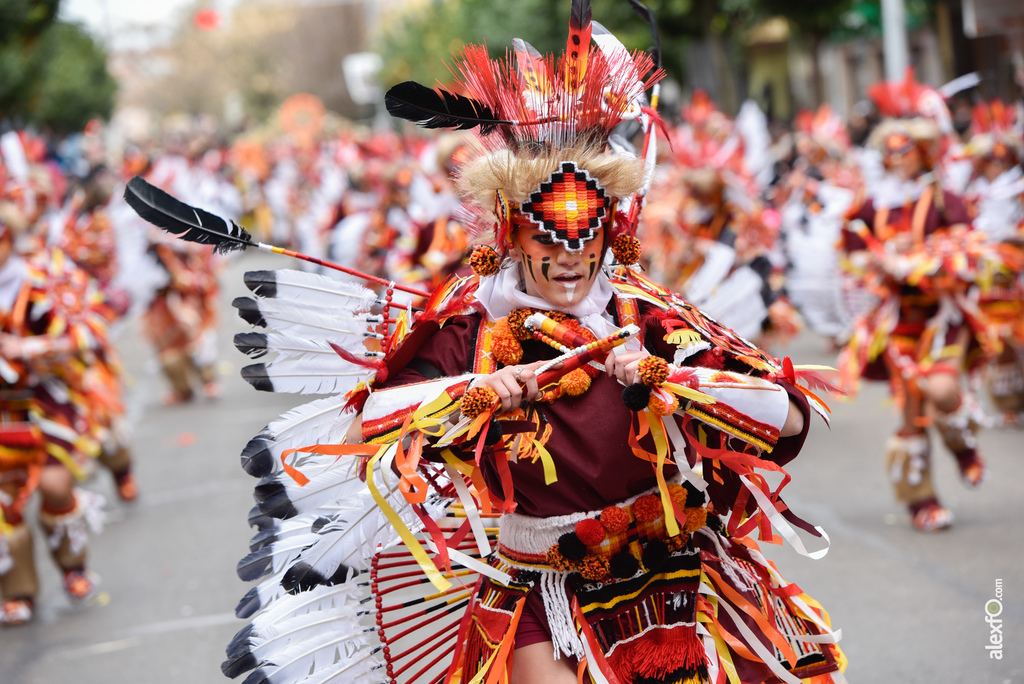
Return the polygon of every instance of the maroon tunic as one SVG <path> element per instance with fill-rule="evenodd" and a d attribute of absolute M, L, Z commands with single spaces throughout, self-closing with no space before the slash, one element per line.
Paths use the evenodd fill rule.
<path fill-rule="evenodd" d="M 621 398 L 623 387 L 616 379 L 600 374 L 584 394 L 577 397 L 563 397 L 551 403 L 539 404 L 539 412 L 552 427 L 551 436 L 545 445 L 555 462 L 557 481 L 549 485 L 545 484 L 542 462 L 525 459 L 509 464 L 514 484 L 518 513 L 542 517 L 555 516 L 602 509 L 656 486 L 655 466 L 634 454 L 629 445 L 629 437 L 635 414 L 625 407 Z M 482 320 L 476 315 L 452 317 L 440 330 L 421 345 L 411 366 L 393 375 L 384 387 L 393 387 L 443 376 L 456 376 L 473 370 L 474 339 Z M 796 457 L 807 434 L 809 408 L 803 395 L 789 385 L 786 389 L 805 413 L 805 427 L 801 434 L 781 440 L 769 458 L 781 465 Z M 662 342 L 660 323 L 642 308 L 640 325 L 646 349 L 671 361 L 674 348 Z M 731 471 L 725 471 L 725 483 L 710 482 L 710 492 L 716 511 L 727 511 L 740 485 Z M 523 343 L 523 363 L 552 358 L 558 353 L 543 343 L 530 340 Z M 482 466 L 485 483 L 499 496 L 503 495 L 493 459 L 483 458 Z M 666 477 L 678 471 L 674 465 L 666 464 Z M 652 443 L 640 442 L 650 451 L 655 450 Z"/>

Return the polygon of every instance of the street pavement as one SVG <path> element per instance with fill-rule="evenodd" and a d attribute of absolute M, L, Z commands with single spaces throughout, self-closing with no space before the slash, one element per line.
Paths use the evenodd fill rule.
<path fill-rule="evenodd" d="M 220 368 L 224 391 L 220 399 L 167 408 L 159 403 L 164 387 L 151 353 L 132 323 L 118 338 L 130 380 L 128 393 L 141 498 L 129 506 L 117 501 L 109 474 L 100 471 L 84 486 L 107 496 L 108 526 L 90 545 L 90 567 L 102 576 L 101 594 L 87 606 L 72 607 L 61 592 L 59 576 L 37 537 L 36 548 L 43 587 L 37 620 L 28 626 L 0 631 L 0 684 L 219 684 L 226 681 L 218 669 L 227 643 L 244 623 L 234 617 L 233 608 L 248 587 L 235 576 L 235 563 L 246 554 L 250 532 L 246 523 L 254 481 L 238 465 L 239 450 L 264 425 L 303 398 L 257 393 L 237 375 L 247 360 L 230 345 L 233 334 L 248 329 L 229 305 L 232 298 L 246 292 L 240 276 L 245 269 L 296 267 L 294 263 L 265 254 L 245 254 L 225 272 Z M 939 494 L 957 515 L 953 529 L 927 536 L 914 532 L 904 511 L 892 500 L 881 453 L 896 421 L 883 386 L 867 385 L 854 401 L 833 401 L 831 430 L 817 419 L 802 455 L 787 468 L 793 477 L 784 497 L 798 515 L 826 529 L 832 548 L 821 561 L 801 557 L 790 549 L 764 545 L 784 576 L 822 603 L 843 633 L 842 644 L 850 662 L 846 675 L 850 684 L 879 683 L 924 684 L 1024 682 L 1024 505 L 1024 430 L 991 429 L 982 434 L 981 445 L 990 467 L 986 483 L 970 491 L 959 482 L 954 461 L 936 448 L 935 468 Z M 787 348 L 773 351 L 791 356 L 796 363 L 834 363 L 818 338 L 806 333 Z M 990 657 L 990 636 L 1004 638 L 1001 661 Z M 991 599 L 1001 600 L 1000 622 L 986 623 L 986 607 L 995 614 L 1000 606 Z M 811 551 L 820 547 L 820 540 L 803 536 Z"/>

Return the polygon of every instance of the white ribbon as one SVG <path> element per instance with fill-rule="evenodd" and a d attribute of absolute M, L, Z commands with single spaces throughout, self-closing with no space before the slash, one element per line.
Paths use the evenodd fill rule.
<path fill-rule="evenodd" d="M 462 476 L 453 465 L 445 463 L 444 467 L 454 486 L 465 511 L 477 544 L 478 551 L 483 556 L 491 555 L 491 549 L 477 505 L 468 489 Z"/>
<path fill-rule="evenodd" d="M 774 653 L 770 652 L 744 622 L 741 615 L 730 604 L 715 593 L 713 589 L 701 583 L 699 592 L 718 599 L 718 605 L 726 610 L 744 639 L 746 644 L 769 668 L 779 679 L 790 684 L 803 684 L 803 680 L 795 676 L 786 669 L 782 665 L 775 657 Z"/>
<path fill-rule="evenodd" d="M 468 555 L 454 549 L 449 548 L 447 552 L 451 560 L 467 568 L 468 569 L 489 577 L 502 584 L 507 586 L 511 581 L 511 576 L 504 572 Z M 433 552 L 438 554 L 438 549 L 432 540 L 427 540 L 425 545 Z"/>
<path fill-rule="evenodd" d="M 747 475 L 741 475 L 740 479 L 754 497 L 760 508 L 768 517 L 772 525 L 799 554 L 815 560 L 822 558 L 826 555 L 830 547 L 830 540 L 827 534 L 819 525 L 813 528 L 826 540 L 826 547 L 818 551 L 808 552 L 804 544 L 790 524 L 775 507 L 765 494 L 755 485 L 750 481 Z"/>

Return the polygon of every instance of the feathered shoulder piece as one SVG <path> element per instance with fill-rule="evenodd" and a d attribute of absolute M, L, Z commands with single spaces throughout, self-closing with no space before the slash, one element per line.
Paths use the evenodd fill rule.
<path fill-rule="evenodd" d="M 502 59 L 491 60 L 485 46 L 469 45 L 452 62 L 455 89 L 435 89 L 410 81 L 394 86 L 384 98 L 391 115 L 413 121 L 427 128 L 476 129 L 488 148 L 535 151 L 570 148 L 593 143 L 604 146 L 613 128 L 624 120 L 639 118 L 646 103 L 643 93 L 664 75 L 645 51 L 629 51 L 605 29 L 591 19 L 590 0 L 572 0 L 567 47 L 561 56 L 543 55 L 523 39 L 515 39 L 513 49 Z"/>
<path fill-rule="evenodd" d="M 675 364 L 680 365 L 691 356 L 697 360 L 697 364 L 721 367 L 725 356 L 751 368 L 754 374 L 772 380 L 786 380 L 805 395 L 812 409 L 828 424 L 830 409 L 814 391 L 837 395 L 847 394 L 826 376 L 835 370 L 829 367 L 809 365 L 795 366 L 788 357 L 781 360 L 765 352 L 688 303 L 679 296 L 628 269 L 620 268 L 613 274 L 612 283 L 618 295 L 644 301 L 656 307 L 654 315 L 660 320 L 666 342 L 676 346 Z"/>
<path fill-rule="evenodd" d="M 635 298 L 655 305 L 661 312 L 657 314 L 665 331 L 666 340 L 684 350 L 684 357 L 705 350 L 713 349 L 738 360 L 760 373 L 773 374 L 781 371 L 782 363 L 687 302 L 680 296 L 628 269 L 622 268 L 613 273 L 612 284 L 620 295 Z"/>

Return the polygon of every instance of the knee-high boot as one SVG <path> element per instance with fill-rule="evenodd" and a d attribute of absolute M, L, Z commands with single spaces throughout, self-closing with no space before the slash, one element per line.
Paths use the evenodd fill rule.
<path fill-rule="evenodd" d="M 934 418 L 934 425 L 945 445 L 957 460 L 962 480 L 971 488 L 982 483 L 985 471 L 985 464 L 978 452 L 977 432 L 980 426 L 974 418 L 970 402 L 966 397 L 955 410 L 949 413 L 936 411 Z"/>
<path fill-rule="evenodd" d="M 39 591 L 39 582 L 35 564 L 33 539 L 30 528 L 23 521 L 11 527 L 10 533 L 0 535 L 0 597 L 4 600 L 14 600 L 23 599 L 34 600 Z"/>

